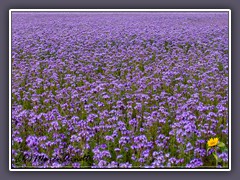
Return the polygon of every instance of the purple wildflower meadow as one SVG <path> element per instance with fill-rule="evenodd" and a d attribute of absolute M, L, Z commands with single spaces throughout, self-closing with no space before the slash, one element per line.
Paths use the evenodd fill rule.
<path fill-rule="evenodd" d="M 215 159 L 211 156 L 212 150 L 207 152 L 206 143 L 209 138 L 217 136 L 228 146 L 228 60 L 228 13 L 147 13 L 130 13 L 98 13 L 32 13 L 26 14 L 12 13 L 12 166 L 16 168 L 120 168 L 198 168 L 215 166 Z M 227 166 L 228 158 L 228 153 L 224 152 L 218 156 L 224 160 L 219 163 L 219 167 Z"/>

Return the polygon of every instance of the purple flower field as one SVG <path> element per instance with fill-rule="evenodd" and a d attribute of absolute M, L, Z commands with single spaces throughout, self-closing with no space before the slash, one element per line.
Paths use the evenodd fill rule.
<path fill-rule="evenodd" d="M 12 20 L 12 153 L 12 168 L 216 168 L 216 162 L 212 154 L 214 149 L 207 150 L 207 140 L 216 137 L 228 147 L 229 138 L 228 131 L 228 98 L 229 76 L 228 13 L 138 13 L 114 13 L 110 14 L 96 13 L 12 13 Z M 218 168 L 228 168 L 228 152 L 215 148 L 219 160 L 217 164 Z"/>

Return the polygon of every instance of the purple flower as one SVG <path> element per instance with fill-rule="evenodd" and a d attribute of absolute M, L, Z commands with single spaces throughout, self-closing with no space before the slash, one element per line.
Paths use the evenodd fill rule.
<path fill-rule="evenodd" d="M 124 163 L 120 163 L 119 166 L 121 168 L 132 168 L 132 164 L 131 164 L 128 162 Z"/>
<path fill-rule="evenodd" d="M 196 159 L 191 160 L 190 163 L 189 162 L 186 166 L 186 168 L 195 168 L 199 167 L 203 165 L 203 162 L 199 159 L 196 158 Z"/>
<path fill-rule="evenodd" d="M 61 168 L 63 166 L 57 162 L 54 162 L 51 167 L 54 168 Z"/>
<path fill-rule="evenodd" d="M 228 154 L 225 152 L 222 153 L 217 156 L 220 158 L 225 162 L 228 162 Z"/>

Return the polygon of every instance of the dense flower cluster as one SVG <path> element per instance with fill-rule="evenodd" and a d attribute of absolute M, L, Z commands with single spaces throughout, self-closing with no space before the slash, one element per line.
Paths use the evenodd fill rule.
<path fill-rule="evenodd" d="M 160 168 L 183 167 L 188 168 L 209 167 L 215 165 L 214 158 L 206 150 L 207 140 L 212 137 L 220 137 L 223 142 L 228 145 L 228 22 L 228 15 L 224 13 L 174 13 L 115 13 L 111 14 L 97 13 L 80 13 L 44 14 L 34 13 L 30 14 L 13 13 L 12 18 L 12 167 L 69 168 Z M 228 162 L 228 153 L 220 154 L 224 162 Z"/>

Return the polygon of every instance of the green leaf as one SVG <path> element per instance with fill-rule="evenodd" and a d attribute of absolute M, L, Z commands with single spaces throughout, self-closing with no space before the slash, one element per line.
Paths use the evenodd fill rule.
<path fill-rule="evenodd" d="M 224 146 L 225 147 L 221 147 L 220 150 L 223 152 L 228 151 L 228 148 Z"/>
<path fill-rule="evenodd" d="M 214 157 L 218 162 L 218 158 L 216 154 L 214 152 L 213 154 Z"/>
<path fill-rule="evenodd" d="M 208 151 L 212 148 L 208 147 L 207 150 L 207 154 L 208 152 Z"/>
<path fill-rule="evenodd" d="M 222 159 L 220 158 L 219 157 L 218 162 L 222 162 Z"/>
<path fill-rule="evenodd" d="M 217 146 L 221 148 L 226 146 L 225 145 L 223 142 L 219 142 Z"/>

